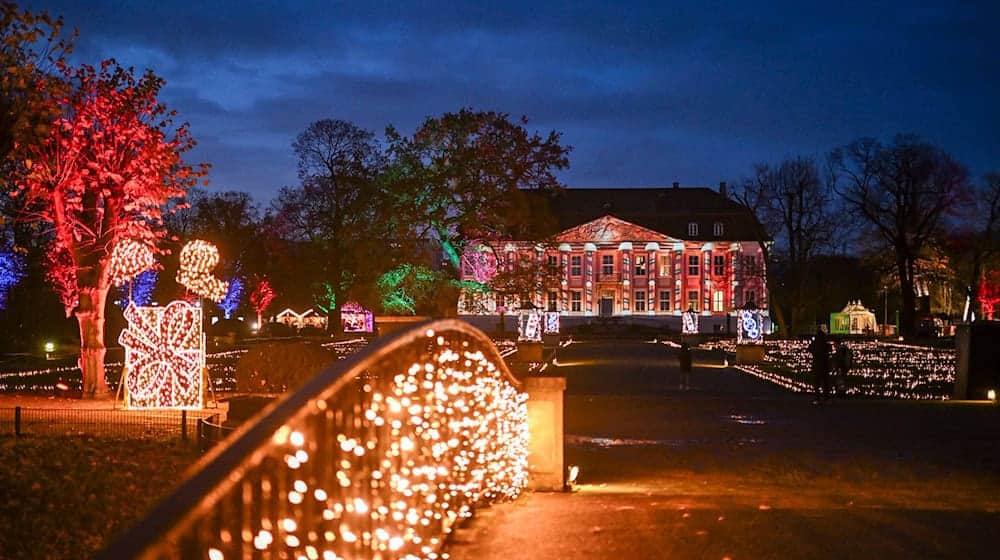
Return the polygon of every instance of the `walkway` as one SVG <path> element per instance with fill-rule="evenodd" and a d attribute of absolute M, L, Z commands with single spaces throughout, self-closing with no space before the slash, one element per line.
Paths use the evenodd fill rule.
<path fill-rule="evenodd" d="M 1000 408 L 987 405 L 874 401 L 845 401 L 813 406 L 808 397 L 787 393 L 721 365 L 719 356 L 697 353 L 691 391 L 678 391 L 675 351 L 661 344 L 610 341 L 574 344 L 560 350 L 558 373 L 568 376 L 566 423 L 568 464 L 580 465 L 579 487 L 571 494 L 527 494 L 513 504 L 498 505 L 482 513 L 456 535 L 452 559 L 661 558 L 995 558 L 1000 536 Z"/>

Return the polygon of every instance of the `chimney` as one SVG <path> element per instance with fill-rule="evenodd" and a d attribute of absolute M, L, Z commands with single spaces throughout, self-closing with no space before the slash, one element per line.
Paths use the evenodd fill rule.
<path fill-rule="evenodd" d="M 727 196 L 727 182 L 723 181 L 719 183 L 719 192 L 723 197 Z"/>
<path fill-rule="evenodd" d="M 673 188 L 676 189 L 680 188 L 680 183 L 676 181 L 674 182 L 673 183 Z"/>

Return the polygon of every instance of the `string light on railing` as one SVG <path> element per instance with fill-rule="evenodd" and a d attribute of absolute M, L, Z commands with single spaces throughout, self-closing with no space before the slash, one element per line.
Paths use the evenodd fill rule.
<path fill-rule="evenodd" d="M 213 271 L 219 262 L 219 256 L 218 249 L 212 244 L 202 240 L 193 240 L 185 245 L 182 249 L 179 258 L 180 263 L 176 281 L 197 294 L 216 302 L 221 302 L 225 297 L 228 290 L 228 283 L 216 278 Z"/>
<path fill-rule="evenodd" d="M 423 358 L 360 381 L 357 390 L 350 389 L 318 401 L 295 421 L 277 430 L 271 440 L 275 455 L 288 472 L 263 480 L 287 481 L 281 516 L 270 522 L 263 513 L 254 528 L 243 531 L 244 542 L 263 552 L 291 558 L 342 558 L 369 557 L 435 560 L 446 556 L 439 551 L 445 537 L 460 519 L 470 516 L 473 505 L 516 497 L 527 484 L 527 397 L 512 385 L 498 365 L 463 340 L 449 340 L 449 336 L 429 330 L 417 345 L 427 349 Z M 345 398 L 344 392 L 361 400 L 336 403 L 332 399 Z M 322 464 L 309 464 L 310 454 L 323 456 Z M 212 550 L 228 550 L 224 542 L 212 543 Z M 233 545 L 232 557 L 239 557 L 241 548 Z M 280 488 L 268 488 L 268 492 L 283 492 Z"/>

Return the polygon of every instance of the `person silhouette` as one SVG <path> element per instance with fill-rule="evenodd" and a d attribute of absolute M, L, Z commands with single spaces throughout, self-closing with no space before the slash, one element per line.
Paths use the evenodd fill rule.
<path fill-rule="evenodd" d="M 831 348 L 826 334 L 825 325 L 821 325 L 813 339 L 809 345 L 808 349 L 812 356 L 811 370 L 815 392 L 815 398 L 814 403 L 819 403 L 824 401 L 830 397 L 830 356 Z"/>
<path fill-rule="evenodd" d="M 690 390 L 690 377 L 692 366 L 692 356 L 691 349 L 688 343 L 682 342 L 680 348 L 678 358 L 680 375 L 679 390 Z"/>

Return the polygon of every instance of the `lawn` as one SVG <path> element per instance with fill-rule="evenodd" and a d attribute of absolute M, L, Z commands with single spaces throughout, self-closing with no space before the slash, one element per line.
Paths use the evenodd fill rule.
<path fill-rule="evenodd" d="M 0 528 L 0 550 L 4 558 L 90 558 L 112 539 L 137 521 L 181 480 L 180 474 L 199 457 L 192 444 L 179 441 L 98 439 L 86 437 L 53 437 L 23 438 L 1 437 L 0 442 Z"/>

